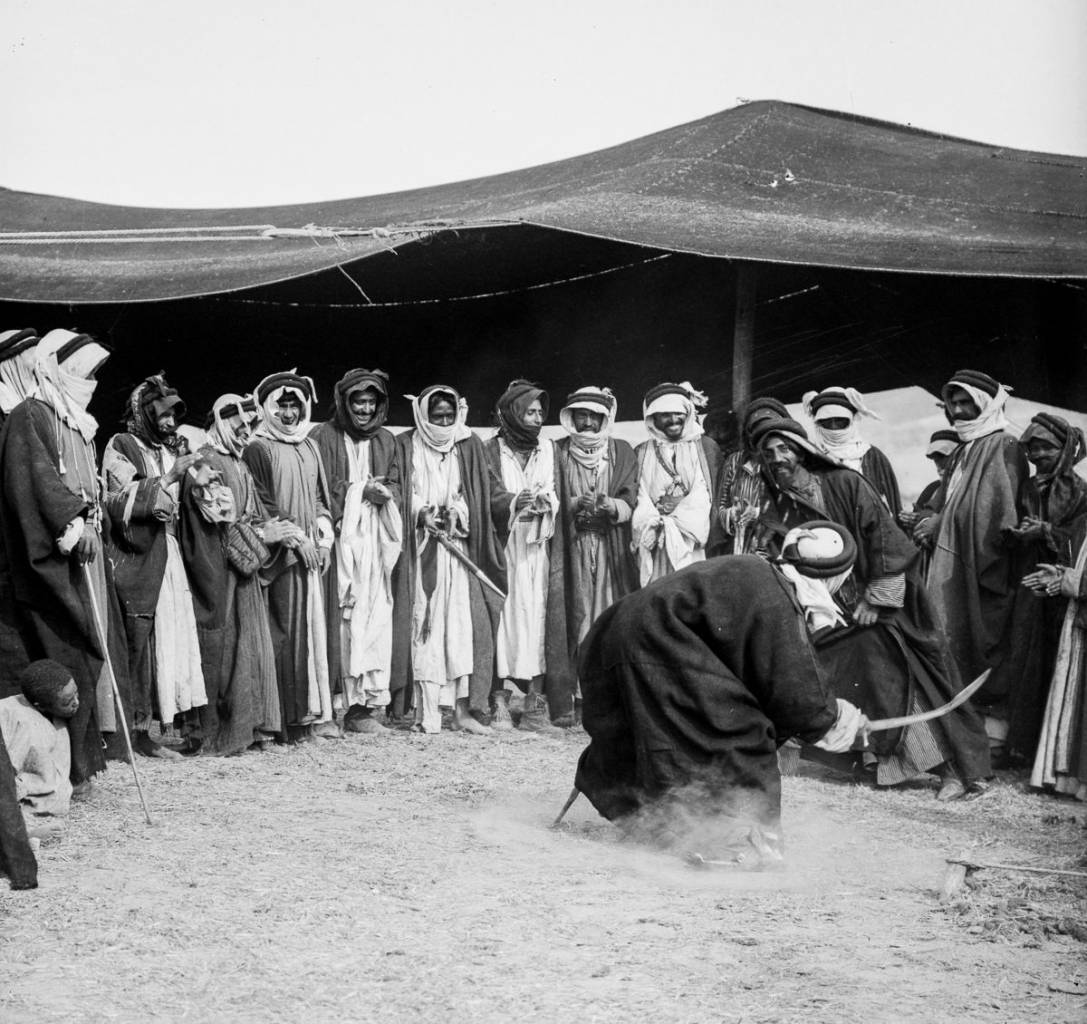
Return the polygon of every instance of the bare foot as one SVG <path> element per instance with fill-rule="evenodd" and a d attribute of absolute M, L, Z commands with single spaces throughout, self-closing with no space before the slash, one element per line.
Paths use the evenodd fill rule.
<path fill-rule="evenodd" d="M 463 713 L 458 709 L 453 716 L 452 728 L 458 730 L 477 735 L 491 735 L 494 731 L 488 726 L 484 725 L 478 721 L 469 713 Z"/>
<path fill-rule="evenodd" d="M 30 838 L 48 839 L 60 836 L 65 830 L 65 823 L 59 819 L 51 817 L 41 817 L 27 822 L 27 833 Z"/>

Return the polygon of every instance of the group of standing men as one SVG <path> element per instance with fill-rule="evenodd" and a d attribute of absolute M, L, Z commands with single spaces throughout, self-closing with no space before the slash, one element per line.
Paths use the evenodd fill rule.
<path fill-rule="evenodd" d="M 884 456 L 861 439 L 856 421 L 869 410 L 854 389 L 831 388 L 804 396 L 816 440 L 774 399 L 755 399 L 744 412 L 740 443 L 725 456 L 700 425 L 704 398 L 688 383 L 653 386 L 642 401 L 648 440 L 635 449 L 612 435 L 617 403 L 609 389 L 586 386 L 569 395 L 558 417 L 566 435 L 555 443 L 540 437 L 550 406 L 547 392 L 525 380 L 513 381 L 495 403 L 496 434 L 485 442 L 466 426 L 467 405 L 456 389 L 439 383 L 408 397 L 415 427 L 395 436 L 386 428 L 390 380 L 381 370 L 352 369 L 335 385 L 333 418 L 314 425 L 315 382 L 293 370 L 269 375 L 249 395 L 223 394 L 213 404 L 204 445 L 191 452 L 180 428 L 186 405 L 161 373 L 144 379 L 130 394 L 123 431 L 110 438 L 99 469 L 89 403 L 107 351 L 88 335 L 58 330 L 0 334 L 0 561 L 0 633 L 6 681 L 32 660 L 51 658 L 72 674 L 80 708 L 69 721 L 72 781 L 79 790 L 104 766 L 104 753 L 122 754 L 110 673 L 116 681 L 137 751 L 150 756 L 236 752 L 267 742 L 385 731 L 391 717 L 424 734 L 448 727 L 476 735 L 516 727 L 544 732 L 579 722 L 578 650 L 594 622 L 623 595 L 720 553 L 778 556 L 789 530 L 814 519 L 836 522 L 854 539 L 857 555 L 832 593 L 805 606 L 813 642 L 836 686 L 867 713 L 922 711 L 937 705 L 982 670 L 1000 665 L 1018 589 L 1007 551 L 1019 540 L 1075 551 L 1074 531 L 1055 512 L 1087 501 L 1070 468 L 1082 455 L 1082 434 L 1050 416 L 1023 443 L 1040 474 L 1028 481 L 1022 446 L 1004 430 L 1005 390 L 986 374 L 960 370 L 943 391 L 953 433 L 932 450 L 947 458 L 940 487 L 913 513 L 902 512 L 894 473 Z M 879 782 L 893 783 L 925 769 L 944 772 L 944 798 L 982 792 L 990 753 L 977 714 L 968 708 L 954 718 L 892 737 L 877 752 Z M 182 732 L 180 751 L 153 741 L 149 727 L 155 717 Z M 992 700 L 996 715 L 1015 705 L 1014 686 Z M 1057 443 L 1059 467 L 1036 454 Z M 1053 584 L 1037 574 L 1032 593 Z"/>

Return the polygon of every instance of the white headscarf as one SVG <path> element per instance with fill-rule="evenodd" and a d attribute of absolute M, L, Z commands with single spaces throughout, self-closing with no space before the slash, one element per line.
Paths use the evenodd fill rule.
<path fill-rule="evenodd" d="M 607 443 L 617 414 L 617 406 L 613 393 L 608 388 L 583 387 L 578 390 L 567 405 L 559 413 L 560 423 L 571 439 L 569 451 L 572 458 L 587 469 L 594 469 L 599 465 L 607 451 Z M 573 411 L 579 409 L 603 416 L 600 432 L 579 431 L 574 427 Z"/>
<path fill-rule="evenodd" d="M 34 370 L 36 359 L 35 349 L 38 341 L 34 338 L 34 344 L 22 350 L 15 355 L 0 362 L 0 410 L 7 414 L 30 395 L 36 386 L 37 382 Z M 19 333 L 19 331 L 5 331 L 0 334 L 0 344 Z"/>
<path fill-rule="evenodd" d="M 846 621 L 833 596 L 850 576 L 853 568 L 852 558 L 842 572 L 834 576 L 817 578 L 801 573 L 795 565 L 783 559 L 775 563 L 782 574 L 793 586 L 798 600 L 804 612 L 806 622 L 810 633 L 829 626 L 844 625 Z M 783 551 L 794 545 L 808 559 L 835 557 L 843 551 L 842 541 L 828 529 L 811 528 L 813 523 L 789 530 L 782 542 Z"/>
<path fill-rule="evenodd" d="M 212 409 L 213 421 L 208 431 L 208 438 L 213 447 L 222 454 L 239 458 L 244 447 L 235 433 L 235 423 L 244 419 L 246 422 L 261 418 L 260 410 L 253 395 L 241 396 L 230 392 L 219 397 L 215 402 Z M 232 404 L 237 410 L 232 416 L 224 417 L 221 411 Z M 251 410 L 245 407 L 251 404 L 256 407 Z"/>
<path fill-rule="evenodd" d="M 291 444 L 299 444 L 305 440 L 311 428 L 312 402 L 303 387 L 286 381 L 283 385 L 273 388 L 267 395 L 261 404 L 263 412 L 263 421 L 255 433 L 256 436 L 261 436 Z M 288 392 L 298 398 L 302 406 L 302 412 L 297 422 L 288 428 L 278 418 L 278 402 Z M 290 373 L 308 385 L 310 395 L 315 395 L 315 386 L 312 378 L 299 375 L 293 369 Z M 254 393 L 259 394 L 266 382 L 282 374 L 273 374 L 261 381 Z"/>
<path fill-rule="evenodd" d="M 451 451 L 456 443 L 471 436 L 471 431 L 466 425 L 468 410 L 467 403 L 454 388 L 444 385 L 433 385 L 423 390 L 419 396 L 407 394 L 403 396 L 410 401 L 416 429 L 427 445 L 436 451 L 446 453 Z M 456 412 L 454 423 L 449 426 L 440 426 L 429 421 L 429 401 L 436 392 L 452 396 Z"/>
<path fill-rule="evenodd" d="M 643 402 L 643 418 L 646 430 L 657 441 L 664 444 L 677 444 L 698 440 L 703 434 L 703 429 L 698 419 L 697 410 L 704 407 L 707 401 L 706 396 L 696 390 L 688 381 L 678 385 L 685 393 L 670 392 L 660 395 L 648 403 Z M 680 438 L 674 441 L 655 426 L 652 418 L 656 413 L 679 412 L 685 415 L 684 429 Z"/>
<path fill-rule="evenodd" d="M 878 415 L 867 407 L 860 392 L 853 388 L 831 387 L 819 392 L 810 390 L 801 398 L 805 413 L 813 419 L 821 450 L 854 470 L 860 471 L 861 461 L 872 445 L 860 437 L 858 419 L 863 416 L 879 419 Z M 824 404 L 813 411 L 812 406 L 814 399 L 828 392 L 842 395 L 846 403 Z M 833 429 L 823 426 L 823 421 L 832 419 L 846 419 L 850 422 L 845 429 Z"/>
<path fill-rule="evenodd" d="M 995 396 L 974 386 L 954 379 L 947 387 L 961 389 L 971 397 L 980 411 L 979 416 L 972 420 L 952 422 L 951 426 L 965 443 L 1009 428 L 1004 409 L 1009 396 L 1009 390 L 1005 385 L 999 384 Z"/>
<path fill-rule="evenodd" d="M 98 383 L 90 374 L 110 356 L 106 349 L 92 341 L 81 346 L 60 364 L 57 359 L 57 352 L 66 344 L 80 335 L 70 331 L 59 329 L 48 332 L 35 348 L 35 373 L 38 383 L 30 396 L 38 399 L 51 406 L 59 418 L 82 435 L 88 443 L 93 441 L 98 425 L 97 420 L 86 411 Z"/>

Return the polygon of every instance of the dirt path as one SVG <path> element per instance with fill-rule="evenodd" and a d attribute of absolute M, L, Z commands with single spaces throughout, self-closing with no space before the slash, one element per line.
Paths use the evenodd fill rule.
<path fill-rule="evenodd" d="M 1077 881 L 984 872 L 956 904 L 942 907 L 937 897 L 946 857 L 968 847 L 977 859 L 1075 868 L 1084 855 L 1084 815 L 1074 805 L 1027 794 L 1012 780 L 978 803 L 938 806 L 928 788 L 879 793 L 810 771 L 784 785 L 788 868 L 779 874 L 741 876 L 692 870 L 673 857 L 629 846 L 582 799 L 557 833 L 546 828 L 566 797 L 583 737 L 474 739 L 447 733 L 427 738 L 400 733 L 178 764 L 140 761 L 158 825 L 144 826 L 126 766 L 112 766 L 92 803 L 76 806 L 68 836 L 41 849 L 41 888 L 28 894 L 0 890 L 0 1019 L 7 1024 L 83 1021 L 163 1021 L 700 1022 L 1081 1022 L 1087 1018 L 1087 945 L 1067 933 L 1087 924 L 1087 887 Z"/>

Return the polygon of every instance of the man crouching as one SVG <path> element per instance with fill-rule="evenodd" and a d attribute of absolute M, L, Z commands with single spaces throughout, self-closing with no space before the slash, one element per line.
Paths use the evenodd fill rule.
<path fill-rule="evenodd" d="M 784 855 L 780 822 L 781 788 L 776 749 L 792 736 L 834 752 L 849 750 L 864 719 L 853 705 L 831 696 L 808 638 L 802 604 L 812 588 L 799 589 L 774 566 L 755 556 L 737 556 L 698 563 L 659 580 L 613 605 L 599 618 L 583 644 L 579 669 L 583 695 L 583 724 L 592 741 L 580 758 L 575 783 L 601 814 L 637 838 L 653 841 L 700 861 L 755 868 L 780 866 Z M 842 539 L 834 530 L 812 530 L 804 544 L 786 545 L 801 557 L 821 558 L 823 545 L 840 555 Z"/>

